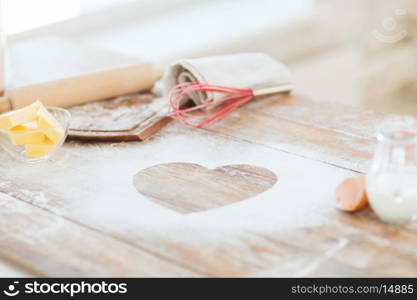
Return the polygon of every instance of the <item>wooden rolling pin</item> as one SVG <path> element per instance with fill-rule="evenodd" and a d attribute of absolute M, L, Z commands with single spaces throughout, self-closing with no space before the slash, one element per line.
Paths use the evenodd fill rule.
<path fill-rule="evenodd" d="M 139 64 L 86 74 L 74 77 L 43 83 L 14 88 L 6 91 L 6 96 L 0 98 L 0 112 L 3 112 L 23 107 L 37 100 L 41 101 L 48 106 L 53 106 L 66 107 L 96 101 L 145 90 L 149 90 L 161 75 L 161 71 L 156 68 L 150 63 Z"/>

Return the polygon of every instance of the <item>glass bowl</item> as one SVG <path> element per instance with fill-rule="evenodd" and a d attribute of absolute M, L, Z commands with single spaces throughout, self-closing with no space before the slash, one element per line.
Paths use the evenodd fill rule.
<path fill-rule="evenodd" d="M 52 114 L 61 125 L 64 130 L 64 134 L 60 141 L 55 145 L 53 149 L 44 155 L 37 157 L 30 157 L 26 156 L 25 149 L 23 145 L 14 145 L 11 141 L 9 137 L 10 131 L 6 130 L 0 130 L 0 144 L 5 151 L 12 157 L 21 161 L 28 162 L 34 162 L 43 161 L 48 159 L 52 157 L 64 143 L 67 137 L 70 123 L 71 115 L 69 111 L 65 109 L 56 107 L 47 107 L 48 111 Z M 22 134 L 27 133 L 27 131 L 20 131 L 15 134 Z"/>

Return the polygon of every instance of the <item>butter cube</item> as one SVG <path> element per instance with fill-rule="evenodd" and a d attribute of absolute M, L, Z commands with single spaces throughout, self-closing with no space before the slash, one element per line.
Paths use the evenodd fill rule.
<path fill-rule="evenodd" d="M 38 126 L 37 120 L 29 123 L 14 126 L 9 129 L 9 137 L 11 141 L 14 145 L 33 144 L 43 143 L 46 139 L 46 135 L 41 131 L 37 130 Z"/>
<path fill-rule="evenodd" d="M 41 131 L 24 131 L 20 132 L 15 132 L 17 133 L 11 132 L 9 133 L 9 137 L 11 141 L 14 145 L 35 144 L 37 144 L 44 143 L 46 139 L 46 135 Z"/>
<path fill-rule="evenodd" d="M 38 110 L 37 114 L 38 118 L 38 128 L 42 130 L 45 135 L 54 143 L 57 143 L 63 138 L 64 134 L 64 130 L 60 123 L 56 120 L 54 116 L 42 105 L 41 105 Z"/>
<path fill-rule="evenodd" d="M 13 132 L 18 132 L 25 131 L 34 130 L 38 129 L 38 125 L 37 121 L 33 121 L 33 122 L 17 125 L 10 128 L 9 130 Z"/>
<path fill-rule="evenodd" d="M 32 104 L 23 108 L 5 113 L 0 115 L 0 129 L 7 129 L 14 126 L 19 125 L 26 123 L 29 123 L 36 120 L 38 116 L 37 113 L 39 108 L 41 104 L 38 100 Z"/>
<path fill-rule="evenodd" d="M 38 144 L 26 144 L 24 145 L 25 149 L 25 153 L 27 157 L 34 158 L 43 156 L 53 150 L 56 145 L 51 141 L 47 139 L 44 143 Z"/>

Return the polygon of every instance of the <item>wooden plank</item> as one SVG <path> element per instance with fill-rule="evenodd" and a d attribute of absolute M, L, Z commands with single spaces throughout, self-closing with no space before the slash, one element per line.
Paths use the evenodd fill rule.
<path fill-rule="evenodd" d="M 120 277 L 143 276 L 197 276 L 195 273 L 159 258 L 142 250 L 80 225 L 24 202 L 0 193 L 0 244 L 1 252 L 8 257 L 26 266 L 38 274 L 45 274 L 49 276 L 91 277 L 114 276 Z"/>
<path fill-rule="evenodd" d="M 375 145 L 375 140 L 373 136 L 379 123 L 388 116 L 371 112 L 362 112 L 358 109 L 328 104 L 318 104 L 304 97 L 296 95 L 272 97 L 256 99 L 209 128 L 207 130 L 240 138 L 249 141 L 258 143 L 284 151 L 358 171 L 363 172 L 367 170 Z"/>
<path fill-rule="evenodd" d="M 389 115 L 354 107 L 333 103 L 325 103 L 317 101 L 312 98 L 297 94 L 291 94 L 293 95 L 273 96 L 255 99 L 242 108 L 242 110 L 253 110 L 267 114 L 272 116 L 294 121 L 315 127 L 325 128 L 331 130 L 361 137 L 373 139 L 376 128 L 380 122 L 389 117 Z"/>
<path fill-rule="evenodd" d="M 318 226 L 310 226 L 303 228 L 299 228 L 295 231 L 281 232 L 261 236 L 277 244 L 282 250 L 284 241 L 286 246 L 292 246 L 292 258 L 287 260 L 294 264 L 298 263 L 299 269 L 293 274 L 282 274 L 283 269 L 281 264 L 274 266 L 255 275 L 260 276 L 318 276 L 375 277 L 379 276 L 394 277 L 415 277 L 417 273 L 417 248 L 415 244 L 415 233 L 408 232 L 402 228 L 394 228 L 377 220 L 369 208 L 365 213 L 371 216 L 371 220 L 344 213 L 333 211 L 329 216 L 328 222 L 324 222 Z M 338 215 L 351 218 L 353 222 L 340 222 L 334 220 Z M 378 228 L 379 234 L 369 231 L 371 227 Z M 362 224 L 361 228 L 356 226 L 358 222 Z M 371 226 L 366 225 L 371 222 Z"/>

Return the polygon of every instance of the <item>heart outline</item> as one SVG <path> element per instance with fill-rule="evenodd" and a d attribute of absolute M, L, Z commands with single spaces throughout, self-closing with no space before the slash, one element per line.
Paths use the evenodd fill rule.
<path fill-rule="evenodd" d="M 226 165 L 211 169 L 206 168 L 198 164 L 181 162 L 171 162 L 151 166 L 141 170 L 133 176 L 133 183 L 137 191 L 151 201 L 161 206 L 182 214 L 195 213 L 205 211 L 215 208 L 223 207 L 237 202 L 244 201 L 265 192 L 271 188 L 277 183 L 278 179 L 277 175 L 269 169 L 259 166 L 243 164 Z"/>

